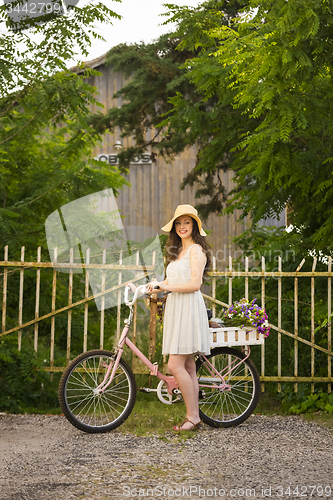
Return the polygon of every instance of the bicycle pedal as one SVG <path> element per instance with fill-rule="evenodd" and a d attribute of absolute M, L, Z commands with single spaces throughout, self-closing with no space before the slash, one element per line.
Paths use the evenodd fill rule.
<path fill-rule="evenodd" d="M 180 395 L 179 394 L 173 402 L 172 401 L 173 405 L 175 403 L 183 403 L 184 401 L 182 396 Z"/>
<path fill-rule="evenodd" d="M 151 389 L 145 387 L 141 387 L 140 386 L 139 391 L 145 393 L 150 393 L 151 391 Z"/>

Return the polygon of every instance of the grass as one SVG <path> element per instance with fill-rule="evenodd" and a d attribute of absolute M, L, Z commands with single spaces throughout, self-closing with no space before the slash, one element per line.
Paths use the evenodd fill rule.
<path fill-rule="evenodd" d="M 183 421 L 186 415 L 186 409 L 184 403 L 177 403 L 170 405 L 162 404 L 157 398 L 156 394 L 145 394 L 138 392 L 136 402 L 132 413 L 118 430 L 123 433 L 132 433 L 138 436 L 158 436 L 162 439 L 169 440 L 175 438 L 185 439 L 195 435 L 195 431 L 184 434 L 178 434 L 173 431 L 173 427 Z"/>
<path fill-rule="evenodd" d="M 137 398 L 133 411 L 129 417 L 116 431 L 124 434 L 129 433 L 139 436 L 157 436 L 161 439 L 168 441 L 178 440 L 186 440 L 196 435 L 196 431 L 179 434 L 173 431 L 173 427 L 183 421 L 186 414 L 186 409 L 184 403 L 177 403 L 170 405 L 162 404 L 158 399 L 156 393 L 145 394 L 138 391 Z M 290 405 L 283 405 L 277 396 L 276 392 L 269 389 L 266 393 L 261 393 L 259 402 L 253 414 L 272 416 L 279 415 L 284 416 L 292 414 L 287 409 Z M 329 414 L 321 411 L 316 411 L 318 412 L 301 414 L 299 417 L 333 431 L 333 414 Z M 60 415 L 62 411 L 59 406 L 52 408 L 23 408 L 21 413 Z M 138 386 L 142 385 L 147 385 L 147 381 L 143 376 L 143 380 L 138 381 Z"/>
<path fill-rule="evenodd" d="M 310 422 L 316 423 L 321 426 L 328 429 L 333 433 L 333 414 L 329 414 L 322 412 L 317 412 L 313 413 L 310 413 L 302 414 L 301 417 Z"/>
<path fill-rule="evenodd" d="M 260 400 L 255 410 L 254 414 L 258 414 L 270 416 L 279 415 L 285 416 L 290 415 L 295 415 L 290 412 L 284 408 L 280 401 L 277 399 L 275 394 L 269 393 L 261 393 Z M 299 418 L 302 418 L 309 422 L 317 423 L 319 425 L 332 431 L 333 433 L 333 413 L 330 414 L 323 411 L 318 411 L 313 413 L 303 413 L 299 415 Z"/>
<path fill-rule="evenodd" d="M 259 402 L 253 414 L 259 414 L 271 416 L 278 415 L 286 415 L 286 412 L 282 408 L 281 402 L 271 393 L 264 392 L 260 394 Z"/>

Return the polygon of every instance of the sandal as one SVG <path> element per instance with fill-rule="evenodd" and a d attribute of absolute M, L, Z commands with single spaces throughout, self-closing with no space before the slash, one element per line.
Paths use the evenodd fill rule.
<path fill-rule="evenodd" d="M 186 417 L 185 419 L 180 426 L 176 426 L 172 429 L 179 432 L 184 431 L 191 431 L 197 429 L 200 425 L 202 421 L 203 420 L 199 420 L 199 422 L 195 424 Z M 188 422 L 193 425 L 193 427 L 189 429 L 182 429 L 182 426 Z"/>

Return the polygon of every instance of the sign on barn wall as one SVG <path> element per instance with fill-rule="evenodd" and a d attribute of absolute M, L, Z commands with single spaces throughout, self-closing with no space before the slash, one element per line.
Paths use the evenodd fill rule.
<path fill-rule="evenodd" d="M 101 153 L 96 156 L 96 160 L 97 159 L 101 161 L 104 161 L 111 165 L 114 165 L 119 163 L 118 155 L 116 154 Z M 141 157 L 134 158 L 131 162 L 131 164 L 152 164 L 152 161 L 150 157 L 150 154 L 147 153 L 140 156 Z"/>

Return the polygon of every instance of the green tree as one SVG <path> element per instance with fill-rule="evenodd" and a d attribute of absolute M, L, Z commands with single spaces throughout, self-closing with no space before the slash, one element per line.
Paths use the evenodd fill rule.
<path fill-rule="evenodd" d="M 48 260 L 48 256 L 44 226 L 46 218 L 56 209 L 73 200 L 105 188 L 112 188 L 116 192 L 124 186 L 125 180 L 117 168 L 113 169 L 91 158 L 93 148 L 102 137 L 89 124 L 87 120 L 92 105 L 99 105 L 96 89 L 85 81 L 89 75 L 99 73 L 89 70 L 78 75 L 65 68 L 76 52 L 75 43 L 86 55 L 93 38 L 98 38 L 92 29 L 97 20 L 108 22 L 117 15 L 101 4 L 94 6 L 89 4 L 81 9 L 72 9 L 70 16 L 63 16 L 23 32 L 8 33 L 0 39 L 2 58 L 1 75 L 0 118 L 0 260 L 3 260 L 4 246 L 9 245 L 9 260 L 20 260 L 20 246 L 26 246 L 25 261 L 36 261 L 36 247 L 42 246 L 42 261 Z M 7 327 L 16 326 L 19 274 L 14 272 L 9 274 L 7 304 Z M 50 311 L 52 273 L 42 270 L 44 287 L 40 303 L 41 315 Z M 24 297 L 35 296 L 35 273 L 25 270 Z M 68 295 L 68 280 L 65 274 L 59 277 L 57 303 L 61 307 Z M 76 323 L 77 311 L 73 311 L 73 345 L 78 353 L 82 348 L 82 342 L 78 343 L 76 333 L 83 331 L 78 318 Z M 48 349 L 49 325 L 45 321 L 40 328 L 40 351 Z M 57 322 L 57 341 L 61 350 L 65 342 L 65 320 L 61 317 Z M 33 317 L 34 302 L 26 299 L 23 315 L 27 320 Z M 79 276 L 76 280 L 75 294 L 82 294 L 82 284 Z M 39 45 L 32 41 L 35 33 L 43 34 L 43 40 Z M 33 333 L 31 329 L 25 331 L 24 342 L 30 343 Z M 0 6 L 0 13 L 4 16 L 4 9 Z M 2 284 L 2 272 L 0 278 L 0 288 Z"/>
<path fill-rule="evenodd" d="M 0 138 L 2 145 L 2 157 L 0 161 L 1 186 L 0 191 L 0 236 L 1 246 L 8 244 L 17 251 L 21 245 L 31 246 L 34 250 L 39 245 L 45 246 L 44 222 L 47 216 L 58 207 L 72 200 L 107 187 L 117 190 L 121 188 L 125 181 L 117 169 L 113 169 L 101 162 L 91 161 L 91 151 L 100 137 L 96 132 L 87 125 L 88 105 L 97 102 L 93 94 L 94 89 L 79 75 L 59 73 L 34 86 L 35 91 L 22 99 L 20 108 L 12 108 L 11 112 L 1 119 Z"/>
<path fill-rule="evenodd" d="M 45 246 L 44 231 L 44 222 L 47 216 L 59 206 L 79 197 L 107 187 L 118 189 L 125 183 L 119 171 L 106 168 L 101 161 L 98 165 L 91 160 L 91 151 L 101 137 L 87 122 L 90 106 L 99 104 L 95 96 L 96 89 L 83 80 L 92 73 L 90 69 L 80 75 L 67 71 L 66 64 L 75 56 L 76 44 L 85 55 L 94 38 L 99 38 L 94 29 L 94 22 L 99 21 L 110 22 L 113 17 L 120 17 L 102 4 L 93 5 L 91 3 L 81 8 L 73 7 L 68 16 L 61 16 L 41 25 L 36 25 L 28 30 L 6 33 L 0 40 L 1 60 L 0 92 L 0 248 L 8 244 L 17 251 L 21 245 L 31 245 L 35 251 L 37 245 Z M 1 6 L 0 18 L 6 19 L 6 6 Z M 36 34 L 44 36 L 40 43 L 33 41 Z"/>
<path fill-rule="evenodd" d="M 208 204 L 197 204 L 203 216 L 213 211 L 220 214 L 242 209 L 244 217 L 250 215 L 254 225 L 264 217 L 279 215 L 287 204 L 291 223 L 301 235 L 305 249 L 313 248 L 327 253 L 332 251 L 330 234 L 333 220 L 332 133 L 332 108 L 331 57 L 333 37 L 331 3 L 323 0 L 261 1 L 239 2 L 210 0 L 193 9 L 169 4 L 169 20 L 177 24 L 176 32 L 162 38 L 155 44 L 117 47 L 109 53 L 109 63 L 130 78 L 129 83 L 116 94 L 123 97 L 125 103 L 120 110 L 110 109 L 104 122 L 94 116 L 93 123 L 98 127 L 120 127 L 124 135 L 135 135 L 137 147 L 143 149 L 149 145 L 169 158 L 189 146 L 197 146 L 197 165 L 183 181 L 183 185 L 198 183 L 196 197 L 210 196 Z M 220 172 L 229 168 L 235 172 L 236 188 L 227 197 L 220 179 Z M 157 141 L 145 140 L 145 133 L 151 126 L 160 127 Z M 136 150 L 122 152 L 125 166 Z"/>
<path fill-rule="evenodd" d="M 218 158 L 231 155 L 230 167 L 236 172 L 235 180 L 238 185 L 229 198 L 226 213 L 241 208 L 244 216 L 250 214 L 254 224 L 263 217 L 280 214 L 286 204 L 290 209 L 290 220 L 302 235 L 305 246 L 326 252 L 332 251 L 331 234 L 333 218 L 332 127 L 332 73 L 333 13 L 332 3 L 320 0 L 260 1 L 253 0 L 231 27 L 222 26 L 202 35 L 199 30 L 187 35 L 188 21 L 182 20 L 183 12 L 179 8 L 173 18 L 179 20 L 179 31 L 183 38 L 182 46 L 189 49 L 195 45 L 202 45 L 200 57 L 187 61 L 189 81 L 194 82 L 203 103 L 214 94 L 217 101 L 214 111 L 217 119 L 213 122 L 218 131 L 200 152 L 197 173 L 207 172 L 216 173 L 219 167 Z M 179 126 L 181 116 L 193 144 L 206 131 L 202 126 L 202 112 L 199 106 L 195 108 L 185 94 L 173 98 L 174 112 L 166 122 L 172 128 Z M 218 115 L 228 102 L 232 110 L 222 122 Z M 235 131 L 235 121 L 230 119 L 231 113 L 238 113 L 240 122 Z M 231 147 L 225 146 L 227 140 Z"/>
<path fill-rule="evenodd" d="M 84 56 L 88 56 L 88 50 L 94 39 L 103 39 L 95 30 L 95 22 L 111 23 L 114 18 L 120 18 L 120 16 L 100 2 L 96 4 L 90 1 L 83 7 L 72 7 L 67 14 L 56 17 L 45 23 L 35 24 L 28 28 L 17 31 L 12 30 L 12 22 L 7 12 L 6 4 L 0 6 L 0 21 L 5 22 L 9 32 L 1 34 L 0 41 L 1 64 L 0 69 L 0 99 L 1 117 L 13 106 L 21 103 L 20 99 L 33 90 L 34 85 L 53 74 L 67 70 L 68 61 L 73 59 L 78 49 Z M 13 8 L 23 7 L 25 0 L 16 0 L 11 4 Z M 30 26 L 32 20 L 28 18 L 25 22 Z M 122 0 L 112 0 L 118 3 Z"/>

